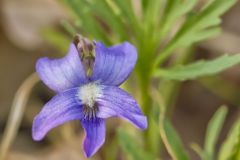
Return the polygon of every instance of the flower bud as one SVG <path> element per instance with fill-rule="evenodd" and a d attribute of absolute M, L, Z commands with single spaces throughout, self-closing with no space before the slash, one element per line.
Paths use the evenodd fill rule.
<path fill-rule="evenodd" d="M 95 43 L 84 37 L 78 34 L 78 35 L 75 36 L 73 41 L 80 55 L 81 60 L 88 77 L 90 77 L 92 73 L 94 63 L 95 59 Z"/>

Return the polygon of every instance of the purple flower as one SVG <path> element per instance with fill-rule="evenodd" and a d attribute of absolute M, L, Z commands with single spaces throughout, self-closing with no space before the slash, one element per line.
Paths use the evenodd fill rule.
<path fill-rule="evenodd" d="M 136 101 L 129 94 L 118 87 L 121 84 L 126 80 L 134 68 L 137 58 L 137 52 L 134 46 L 127 42 L 117 45 L 109 47 L 105 47 L 101 42 L 93 43 L 91 47 L 78 42 L 77 44 L 72 43 L 67 55 L 62 58 L 53 60 L 46 58 L 42 58 L 37 61 L 36 68 L 37 72 L 41 79 L 46 85 L 57 93 L 43 108 L 33 121 L 32 134 L 34 140 L 38 141 L 44 138 L 48 131 L 55 127 L 72 120 L 80 120 L 85 132 L 85 139 L 83 145 L 84 152 L 87 157 L 91 157 L 103 144 L 105 140 L 105 119 L 108 118 L 117 116 L 129 121 L 137 127 L 141 129 L 147 129 L 147 119 L 142 113 Z M 89 59 L 83 53 L 88 53 L 95 54 L 95 56 Z"/>

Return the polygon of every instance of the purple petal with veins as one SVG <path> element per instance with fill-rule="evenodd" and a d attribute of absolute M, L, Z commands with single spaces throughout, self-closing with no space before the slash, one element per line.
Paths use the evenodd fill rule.
<path fill-rule="evenodd" d="M 92 45 L 96 47 L 91 51 L 91 49 L 86 51 L 93 52 L 88 55 L 95 55 L 92 53 L 96 53 L 95 57 L 91 57 L 94 62 L 91 75 L 85 73 L 86 68 L 83 67 L 82 60 L 79 56 L 79 52 L 73 42 L 70 46 L 68 54 L 64 57 L 60 59 L 51 60 L 47 58 L 43 58 L 39 59 L 36 65 L 36 69 L 38 74 L 41 79 L 48 87 L 57 92 L 57 95 L 50 100 L 43 108 L 39 114 L 34 118 L 32 129 L 32 136 L 34 140 L 41 140 L 52 129 L 68 121 L 75 120 L 80 120 L 85 132 L 85 138 L 83 144 L 83 149 L 86 157 L 90 157 L 96 153 L 103 144 L 105 140 L 105 119 L 112 117 L 119 117 L 129 121 L 138 128 L 143 129 L 147 129 L 147 119 L 143 114 L 135 99 L 130 94 L 117 87 L 126 80 L 134 68 L 137 58 L 137 52 L 134 46 L 127 42 L 117 45 L 109 47 L 105 47 L 101 42 L 94 42 Z"/>

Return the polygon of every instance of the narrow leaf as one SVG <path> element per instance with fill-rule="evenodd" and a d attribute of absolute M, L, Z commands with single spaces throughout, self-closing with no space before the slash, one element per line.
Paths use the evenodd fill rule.
<path fill-rule="evenodd" d="M 187 154 L 178 135 L 173 127 L 167 119 L 162 117 L 162 120 L 160 120 L 160 134 L 168 152 L 173 159 L 174 160 L 187 160 L 189 159 Z"/>
<path fill-rule="evenodd" d="M 67 21 L 66 20 L 62 20 L 61 23 L 64 28 L 71 36 L 75 36 L 77 33 L 76 29 Z"/>
<path fill-rule="evenodd" d="M 144 16 L 144 22 L 147 23 L 148 27 L 152 29 L 151 27 L 156 27 L 158 25 L 161 18 L 160 12 L 163 7 L 162 4 L 163 6 L 163 1 L 159 0 L 149 0 Z"/>
<path fill-rule="evenodd" d="M 159 35 L 159 37 L 163 37 L 171 30 L 173 25 L 177 22 L 179 18 L 183 16 L 187 13 L 192 10 L 192 9 L 195 5 L 197 1 L 195 0 L 188 0 L 184 1 L 180 0 L 170 0 L 166 1 L 166 6 L 162 17 L 163 17 L 161 21 L 161 25 Z"/>
<path fill-rule="evenodd" d="M 64 0 L 66 5 L 74 12 L 77 17 L 78 22 L 81 22 L 78 24 L 81 24 L 81 29 L 88 35 L 93 37 L 91 38 L 95 38 L 95 39 L 104 41 L 104 43 L 109 44 L 111 44 L 111 40 L 106 37 L 108 37 L 106 32 L 97 20 L 93 15 L 93 14 L 91 11 L 89 6 L 87 6 L 87 2 L 86 4 L 83 0 Z"/>
<path fill-rule="evenodd" d="M 214 159 L 215 146 L 221 130 L 226 116 L 227 114 L 227 108 L 225 106 L 221 106 L 216 112 L 210 121 L 207 128 L 205 140 L 204 147 L 204 151 L 207 155 L 208 159 L 210 160 Z"/>
<path fill-rule="evenodd" d="M 210 28 L 218 27 L 218 26 L 221 22 L 220 18 L 232 5 L 236 3 L 236 0 L 215 0 L 208 3 L 197 13 L 193 13 L 187 17 L 184 23 L 183 24 L 174 36 L 167 44 L 155 60 L 154 65 L 157 66 L 163 63 L 173 52 L 175 50 L 182 47 L 188 47 L 197 42 L 216 35 L 217 34 L 208 34 L 208 36 L 203 37 L 195 39 L 197 33 L 198 34 L 204 34 L 207 32 L 204 32 Z"/>
<path fill-rule="evenodd" d="M 198 144 L 194 143 L 193 142 L 190 146 L 201 159 L 203 160 L 207 159 L 207 155 L 206 154 Z"/>
<path fill-rule="evenodd" d="M 95 15 L 100 18 L 101 21 L 105 21 L 103 22 L 108 25 L 109 29 L 112 30 L 113 33 L 111 34 L 119 36 L 119 37 L 116 38 L 121 38 L 117 40 L 120 41 L 126 40 L 126 39 L 128 35 L 125 29 L 125 25 L 121 16 L 120 15 L 121 13 L 118 7 L 118 6 L 115 5 L 114 1 L 110 0 L 105 0 L 101 1 L 88 1 L 85 3 L 89 5 L 88 6 L 91 12 Z"/>
<path fill-rule="evenodd" d="M 223 143 L 220 149 L 219 155 L 218 156 L 218 160 L 234 160 L 232 159 L 231 158 L 233 154 L 234 149 L 237 145 L 240 149 L 239 144 L 240 146 L 240 119 L 236 121 L 231 129 L 228 134 L 227 138 Z M 240 151 L 238 151 L 239 153 L 237 154 L 240 154 Z M 235 160 L 237 160 L 236 158 Z"/>
<path fill-rule="evenodd" d="M 240 158 L 240 133 L 239 133 L 237 138 L 238 142 L 237 143 L 234 147 L 232 153 L 232 154 L 229 159 L 232 160 L 239 160 Z"/>
<path fill-rule="evenodd" d="M 139 22 L 137 17 L 134 12 L 134 9 L 132 4 L 132 0 L 116 0 L 114 1 L 115 3 L 119 8 L 121 15 L 126 21 L 127 24 L 129 24 L 129 26 L 132 32 L 136 35 L 140 34 L 138 33 L 139 29 Z"/>
<path fill-rule="evenodd" d="M 166 79 L 183 81 L 185 80 L 194 79 L 202 76 L 213 75 L 217 73 L 221 72 L 235 65 L 240 63 L 240 54 L 235 54 L 237 55 L 224 55 L 217 58 L 213 60 L 207 60 L 209 61 L 204 60 L 198 61 L 194 63 L 183 66 L 177 66 L 170 69 L 164 69 L 166 70 L 161 69 L 155 70 L 157 71 L 153 74 L 157 77 L 161 77 Z"/>

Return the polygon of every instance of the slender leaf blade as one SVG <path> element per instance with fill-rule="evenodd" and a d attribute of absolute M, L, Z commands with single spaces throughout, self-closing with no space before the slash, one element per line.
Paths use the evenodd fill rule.
<path fill-rule="evenodd" d="M 216 112 L 210 121 L 207 128 L 205 139 L 204 147 L 204 151 L 207 155 L 208 159 L 210 160 L 214 159 L 215 146 L 221 130 L 225 119 L 227 114 L 227 110 L 226 106 L 221 106 Z"/>
<path fill-rule="evenodd" d="M 195 79 L 202 76 L 213 75 L 217 73 L 221 72 L 235 65 L 240 63 L 240 54 L 232 55 L 226 55 L 228 54 L 221 56 L 213 60 L 204 61 L 204 60 L 199 61 L 183 66 L 178 66 L 168 69 L 162 70 L 164 69 L 157 69 L 154 74 L 156 77 L 160 77 L 165 79 L 182 81 L 186 80 Z"/>
<path fill-rule="evenodd" d="M 215 0 L 210 3 L 208 3 L 198 13 L 192 13 L 188 18 L 187 16 L 186 20 L 171 40 L 167 43 L 165 47 L 158 56 L 155 60 L 154 65 L 154 66 L 158 66 L 158 65 L 163 63 L 173 52 L 175 50 L 182 47 L 186 47 L 190 46 L 194 43 L 204 40 L 206 38 L 211 38 L 211 37 L 217 35 L 213 33 L 210 37 L 211 34 L 207 34 L 209 35 L 204 37 L 196 39 L 191 37 L 196 37 L 196 34 L 201 34 L 201 33 L 205 34 L 207 33 L 203 33 L 210 28 L 219 27 L 217 26 L 221 23 L 220 16 L 222 15 L 232 6 L 236 3 L 236 0 Z"/>
<path fill-rule="evenodd" d="M 71 10 L 76 16 L 77 18 L 77 22 L 80 22 L 80 27 L 85 33 L 87 35 L 92 38 L 94 38 L 97 40 L 101 40 L 105 42 L 103 43 L 110 44 L 111 44 L 111 39 L 107 36 L 107 32 L 104 29 L 100 24 L 96 18 L 94 17 L 92 12 L 91 11 L 89 6 L 82 0 L 64 0 L 64 2 Z"/>
<path fill-rule="evenodd" d="M 197 1 L 195 0 L 188 0 L 184 1 L 180 0 L 169 0 L 167 1 L 166 2 L 166 6 L 164 11 L 162 20 L 161 21 L 161 25 L 159 35 L 159 37 L 163 37 L 171 30 L 173 25 L 177 22 L 177 20 L 183 16 L 185 16 L 185 14 L 192 10 L 192 9 L 195 5 Z"/>
<path fill-rule="evenodd" d="M 132 32 L 137 35 L 139 30 L 139 22 L 137 17 L 135 13 L 134 14 L 133 4 L 132 6 L 132 1 L 130 0 L 116 0 L 114 1 L 115 3 L 119 8 L 121 15 L 125 20 L 126 18 L 127 23 L 129 23 L 129 26 Z"/>
<path fill-rule="evenodd" d="M 160 121 L 160 134 L 168 152 L 173 159 L 174 160 L 189 160 L 188 156 L 179 137 L 177 133 L 171 124 L 167 119 L 162 117 L 162 119 Z"/>
<path fill-rule="evenodd" d="M 101 1 L 86 1 L 86 5 L 87 3 L 91 13 L 98 16 L 102 22 L 103 20 L 105 24 L 107 24 L 112 33 L 108 35 L 114 36 L 118 36 L 116 40 L 121 41 L 126 40 L 126 39 L 128 35 L 125 29 L 125 25 L 121 16 L 120 15 L 121 13 L 117 5 L 115 5 L 114 1 L 109 0 L 105 0 Z M 113 8 L 114 7 L 116 8 Z"/>
<path fill-rule="evenodd" d="M 218 160 L 232 160 L 231 157 L 232 157 L 235 146 L 239 146 L 240 144 L 240 119 L 236 121 L 229 132 L 227 137 L 225 141 L 223 143 L 220 149 L 220 151 L 218 155 Z M 239 152 L 238 154 L 240 154 Z M 237 160 L 236 158 L 235 160 Z"/>
<path fill-rule="evenodd" d="M 202 160 L 206 160 L 208 158 L 206 154 L 198 144 L 194 143 L 190 145 L 192 146 L 191 147 L 195 152 Z"/>

